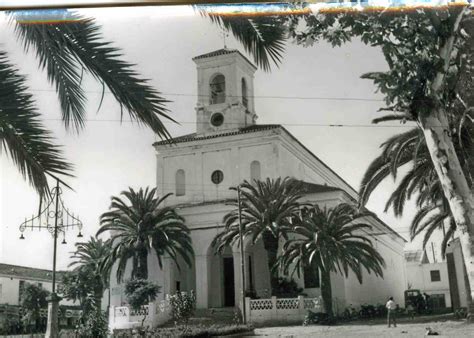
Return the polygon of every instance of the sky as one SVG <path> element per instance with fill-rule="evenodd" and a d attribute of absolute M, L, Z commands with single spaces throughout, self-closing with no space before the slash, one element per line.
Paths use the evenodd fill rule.
<path fill-rule="evenodd" d="M 387 66 L 379 50 L 355 41 L 334 49 L 322 41 L 307 49 L 289 42 L 279 67 L 273 66 L 271 72 L 257 71 L 254 84 L 257 124 L 276 123 L 283 125 L 308 148 L 357 190 L 367 166 L 380 152 L 380 145 L 388 138 L 407 129 L 406 125 L 395 124 L 380 126 L 371 126 L 371 120 L 381 115 L 377 111 L 383 104 L 381 95 L 376 93 L 372 82 L 359 77 L 366 72 L 386 70 Z M 66 180 L 75 191 L 65 190 L 62 197 L 67 207 L 84 222 L 84 238 L 94 235 L 98 228 L 100 214 L 108 210 L 111 197 L 128 188 L 153 187 L 156 182 L 156 161 L 152 143 L 158 139 L 153 132 L 130 121 L 126 113 L 124 120 L 120 123 L 120 110 L 112 95 L 106 92 L 101 106 L 102 87 L 89 76 L 84 76 L 83 87 L 88 97 L 86 127 L 78 133 L 66 131 L 62 122 L 57 96 L 32 52 L 25 52 L 5 17 L 0 14 L 0 49 L 7 52 L 11 61 L 27 76 L 28 85 L 33 95 L 45 126 L 52 131 L 67 158 L 74 166 L 74 178 Z M 124 59 L 135 64 L 139 73 L 167 99 L 171 116 L 181 124 L 166 123 L 172 136 L 195 132 L 195 110 L 197 87 L 197 72 L 192 57 L 224 47 L 223 32 L 208 20 L 194 13 L 191 8 L 183 6 L 99 9 L 82 9 L 80 13 L 94 17 L 101 26 L 104 38 L 123 50 Z M 19 225 L 38 210 L 38 198 L 34 191 L 18 172 L 4 151 L 0 159 L 0 262 L 49 269 L 52 265 L 52 236 L 45 231 L 26 231 L 24 240 L 19 239 Z M 395 185 L 390 179 L 377 188 L 367 207 L 408 240 L 408 228 L 415 208 L 409 208 L 403 218 L 395 218 L 390 212 L 384 213 L 385 201 Z M 67 244 L 58 246 L 58 269 L 66 269 L 77 238 L 77 231 L 71 229 L 66 236 Z M 237 48 L 245 52 L 238 42 L 229 36 L 224 40 L 228 48 Z M 407 248 L 418 248 L 417 243 L 408 244 Z M 437 256 L 440 250 L 435 246 Z"/>

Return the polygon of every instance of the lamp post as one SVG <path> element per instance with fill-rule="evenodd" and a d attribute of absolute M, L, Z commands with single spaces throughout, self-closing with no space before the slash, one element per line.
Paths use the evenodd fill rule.
<path fill-rule="evenodd" d="M 77 227 L 79 230 L 78 237 L 83 237 L 81 231 L 83 226 L 79 218 L 70 213 L 68 209 L 64 207 L 64 203 L 60 197 L 62 193 L 59 181 L 57 181 L 56 186 L 51 191 L 51 199 L 45 208 L 41 210 L 41 205 L 37 216 L 33 216 L 29 219 L 27 219 L 20 225 L 19 229 L 21 233 L 20 240 L 26 239 L 23 234 L 26 230 L 45 229 L 49 231 L 53 237 L 53 259 L 52 282 L 52 291 L 48 301 L 48 312 L 47 329 L 45 338 L 57 338 L 59 333 L 58 326 L 58 313 L 60 297 L 56 293 L 56 269 L 57 241 L 58 237 L 61 233 L 63 236 L 62 244 L 66 244 L 65 237 L 66 230 Z M 54 219 L 54 225 L 50 224 Z"/>
<path fill-rule="evenodd" d="M 245 292 L 245 259 L 243 237 L 243 232 L 241 214 L 241 205 L 240 188 L 240 184 L 237 188 L 238 196 L 238 208 L 239 230 L 240 243 L 241 265 L 241 292 L 242 310 L 242 314 L 243 324 L 246 324 L 246 315 Z"/>

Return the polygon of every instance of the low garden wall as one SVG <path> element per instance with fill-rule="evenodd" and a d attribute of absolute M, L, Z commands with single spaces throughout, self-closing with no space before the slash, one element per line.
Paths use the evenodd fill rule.
<path fill-rule="evenodd" d="M 313 298 L 307 298 L 300 296 L 297 298 L 279 298 L 273 297 L 266 299 L 254 299 L 246 298 L 246 311 L 247 321 L 251 323 L 277 322 L 290 322 L 303 321 L 304 318 L 308 310 L 315 312 L 324 312 L 321 297 Z"/>
<path fill-rule="evenodd" d="M 109 330 L 126 329 L 133 328 L 141 325 L 145 316 L 143 326 L 154 327 L 161 325 L 170 320 L 170 313 L 169 304 L 166 300 L 162 301 L 151 303 L 142 307 L 139 311 L 133 310 L 126 306 L 115 307 L 111 305 L 109 313 Z"/>

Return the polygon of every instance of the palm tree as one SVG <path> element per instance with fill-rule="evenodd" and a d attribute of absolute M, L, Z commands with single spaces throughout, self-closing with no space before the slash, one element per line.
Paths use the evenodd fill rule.
<path fill-rule="evenodd" d="M 62 111 L 62 119 L 66 128 L 78 132 L 85 127 L 86 115 L 85 111 L 87 96 L 81 85 L 84 73 L 88 73 L 100 83 L 103 89 L 101 103 L 107 88 L 119 104 L 121 119 L 125 109 L 133 121 L 151 128 L 156 134 L 163 138 L 169 138 L 169 134 L 161 119 L 173 121 L 165 105 L 168 101 L 134 70 L 133 64 L 123 60 L 121 50 L 101 36 L 101 27 L 92 19 L 67 10 L 53 11 L 12 11 L 7 13 L 15 28 L 16 36 L 26 52 L 35 54 L 39 69 L 46 71 L 49 82 L 55 87 Z M 23 76 L 17 68 L 12 65 L 5 51 L 0 50 L 0 138 L 4 147 L 23 176 L 41 196 L 48 195 L 48 176 L 57 179 L 67 186 L 62 180 L 68 176 L 72 176 L 72 166 L 65 158 L 49 132 L 41 123 L 35 103 Z M 248 52 L 253 55 L 257 63 L 265 69 L 269 69 L 269 58 L 278 63 L 283 47 L 284 31 L 276 22 L 272 23 L 265 19 L 257 19 L 253 21 L 244 20 L 240 23 L 223 24 L 227 30 L 232 31 Z"/>
<path fill-rule="evenodd" d="M 280 237 L 286 238 L 286 231 L 290 225 L 290 219 L 296 215 L 299 211 L 300 207 L 299 199 L 303 196 L 301 186 L 299 181 L 286 177 L 286 178 L 271 179 L 267 177 L 266 181 L 256 181 L 252 184 L 246 180 L 240 185 L 242 198 L 241 205 L 241 218 L 244 238 L 250 237 L 253 245 L 261 239 L 268 256 L 268 266 L 271 273 L 271 282 L 272 290 L 277 285 L 278 279 L 277 272 L 273 268 L 277 260 Z M 230 204 L 236 208 L 224 216 L 225 230 L 216 236 L 213 242 L 214 246 L 218 252 L 222 252 L 226 246 L 232 245 L 239 241 L 239 214 L 238 201 L 232 201 Z M 230 188 L 236 191 L 237 188 Z"/>
<path fill-rule="evenodd" d="M 449 224 L 441 244 L 442 254 L 444 256 L 448 242 L 455 232 L 456 228 L 450 209 L 432 162 L 422 131 L 418 128 L 414 128 L 408 131 L 394 136 L 382 144 L 382 152 L 369 166 L 362 180 L 360 191 L 360 206 L 365 205 L 373 192 L 380 183 L 389 177 L 397 178 L 400 168 L 407 165 L 411 166 L 399 181 L 398 185 L 389 198 L 385 207 L 385 211 L 392 209 L 397 217 L 402 215 L 407 201 L 416 196 L 417 213 L 413 219 L 410 228 L 410 235 L 412 240 L 417 236 L 424 233 L 423 246 L 427 244 L 434 232 Z M 474 150 L 474 145 L 471 137 L 473 130 L 469 123 L 463 123 L 460 136 L 455 138 L 457 142 L 455 144 L 464 168 L 466 178 L 472 183 L 471 173 L 474 168 L 472 157 L 465 156 Z M 400 118 L 402 115 L 391 115 L 373 121 L 378 122 Z"/>
<path fill-rule="evenodd" d="M 125 201 L 118 197 L 112 197 L 111 211 L 102 214 L 100 220 L 101 226 L 96 235 L 110 231 L 112 245 L 111 264 L 118 262 L 117 271 L 117 278 L 119 282 L 122 280 L 127 263 L 131 258 L 132 264 L 131 279 L 148 279 L 147 255 L 153 251 L 157 256 L 160 268 L 162 268 L 162 256 L 167 255 L 179 266 L 179 257 L 183 259 L 188 266 L 192 266 L 192 259 L 194 254 L 188 229 L 185 224 L 183 218 L 177 214 L 176 210 L 171 207 L 162 206 L 164 200 L 172 194 L 168 194 L 160 198 L 156 197 L 156 188 L 136 191 L 130 188 L 120 194 L 126 198 Z"/>
<path fill-rule="evenodd" d="M 317 205 L 309 209 L 304 210 L 294 221 L 294 226 L 291 230 L 292 238 L 285 242 L 282 252 L 277 262 L 285 274 L 289 274 L 290 268 L 293 268 L 291 274 L 297 272 L 300 276 L 300 269 L 309 266 L 321 271 L 321 292 L 326 312 L 332 317 L 332 303 L 331 272 L 343 274 L 347 277 L 350 270 L 354 272 L 359 282 L 362 283 L 362 268 L 366 269 L 368 273 L 374 272 L 376 276 L 384 277 L 382 269 L 385 264 L 381 255 L 376 251 L 371 242 L 363 232 L 370 230 L 371 226 L 365 223 L 361 218 L 370 215 L 366 213 L 359 213 L 357 208 L 344 202 L 331 209 L 321 208 Z"/>
<path fill-rule="evenodd" d="M 69 265 L 69 267 L 75 267 L 73 271 L 81 271 L 87 273 L 89 276 L 89 280 L 93 281 L 93 294 L 97 308 L 101 310 L 101 302 L 104 292 L 109 286 L 110 274 L 112 266 L 110 258 L 112 248 L 110 239 L 105 241 L 91 236 L 88 242 L 75 243 L 76 250 L 70 258 L 74 260 Z"/>
<path fill-rule="evenodd" d="M 101 37 L 101 28 L 93 20 L 66 10 L 54 11 L 18 11 L 8 12 L 11 21 L 15 26 L 16 35 L 26 53 L 31 52 L 36 56 L 39 69 L 46 70 L 49 82 L 55 87 L 60 103 L 65 128 L 79 131 L 85 126 L 86 116 L 86 95 L 81 85 L 83 73 L 89 73 L 102 84 L 104 93 L 106 86 L 120 105 L 123 114 L 124 109 L 128 112 L 132 120 L 149 127 L 161 137 L 170 137 L 160 118 L 171 119 L 165 106 L 166 100 L 142 78 L 135 71 L 132 64 L 122 60 L 120 50 Z M 24 77 L 9 61 L 6 52 L 0 50 L 0 137 L 5 148 L 22 174 L 38 192 L 42 196 L 48 193 L 47 177 L 71 176 L 71 165 L 66 161 L 47 130 L 40 123 L 38 113 Z"/>

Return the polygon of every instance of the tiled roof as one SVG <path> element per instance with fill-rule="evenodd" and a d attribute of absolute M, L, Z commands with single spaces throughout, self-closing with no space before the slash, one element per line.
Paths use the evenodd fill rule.
<path fill-rule="evenodd" d="M 171 144 L 175 143 L 179 143 L 210 139 L 225 136 L 229 136 L 242 134 L 260 131 L 265 130 L 276 129 L 281 128 L 281 125 L 275 124 L 264 124 L 262 125 L 254 125 L 242 128 L 237 129 L 225 130 L 220 133 L 208 134 L 203 134 L 199 135 L 195 133 L 193 133 L 181 136 L 168 140 L 159 141 L 154 143 L 153 146 Z"/>
<path fill-rule="evenodd" d="M 30 279 L 47 280 L 52 280 L 52 270 L 41 269 L 29 267 L 14 265 L 0 263 L 0 275 L 5 275 L 11 277 Z M 64 272 L 61 271 L 57 271 L 57 277 L 61 277 Z"/>
<path fill-rule="evenodd" d="M 303 186 L 303 189 L 304 193 L 308 194 L 319 193 L 337 191 L 342 191 L 342 189 L 336 187 L 312 183 L 301 181 Z"/>
<path fill-rule="evenodd" d="M 249 59 L 238 50 L 236 49 L 232 49 L 225 48 L 217 50 L 194 57 L 193 60 L 195 60 L 213 57 L 217 56 L 222 55 L 237 53 L 241 55 L 252 67 L 257 68 Z"/>
<path fill-rule="evenodd" d="M 405 254 L 404 252 L 406 262 L 411 262 L 422 263 L 422 261 L 424 257 L 424 250 L 416 250 L 412 251 L 405 251 Z"/>

